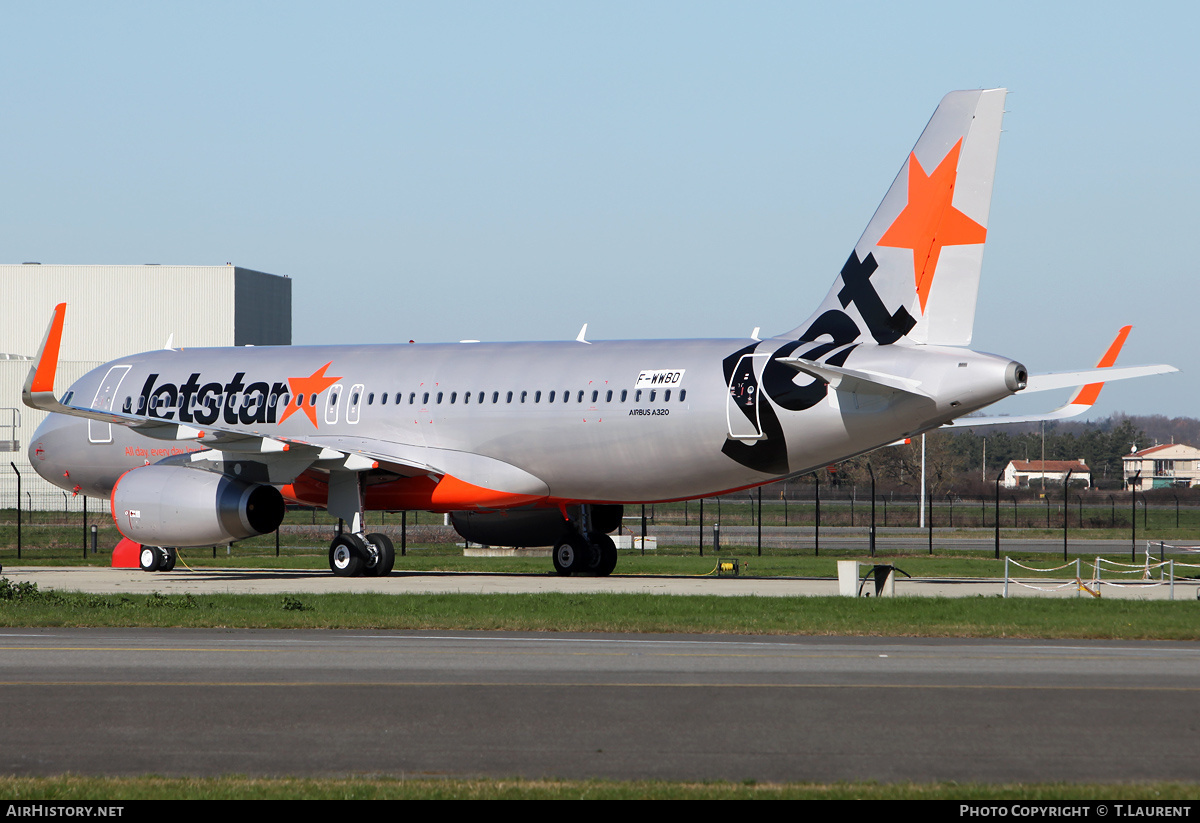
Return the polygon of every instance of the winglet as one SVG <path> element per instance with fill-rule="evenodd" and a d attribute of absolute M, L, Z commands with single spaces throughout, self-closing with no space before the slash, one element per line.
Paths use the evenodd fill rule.
<path fill-rule="evenodd" d="M 54 404 L 54 386 L 65 316 L 66 304 L 61 303 L 56 306 L 48 328 L 34 363 L 26 379 L 22 393 L 23 403 L 33 408 L 43 408 L 47 400 Z"/>
<path fill-rule="evenodd" d="M 1120 329 L 1116 337 L 1098 363 L 1096 368 L 1108 368 L 1113 366 L 1131 330 L 1131 325 L 1127 325 Z M 1067 405 L 1082 405 L 1089 408 L 1095 403 L 1104 384 L 1102 381 L 1085 385 L 1070 399 Z"/>

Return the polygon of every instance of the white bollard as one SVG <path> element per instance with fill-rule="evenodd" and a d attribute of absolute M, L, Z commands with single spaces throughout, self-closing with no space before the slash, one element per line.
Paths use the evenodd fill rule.
<path fill-rule="evenodd" d="M 843 596 L 856 597 L 858 593 L 859 581 L 859 572 L 860 562 L 852 560 L 839 560 L 837 563 L 838 569 L 839 595 Z"/>

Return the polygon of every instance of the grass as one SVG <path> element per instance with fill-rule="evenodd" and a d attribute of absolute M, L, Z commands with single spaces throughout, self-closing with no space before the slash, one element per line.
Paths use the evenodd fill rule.
<path fill-rule="evenodd" d="M 143 777 L 139 778 L 102 778 L 63 776 L 39 778 L 14 777 L 0 778 L 0 794 L 9 803 L 35 802 L 122 801 L 165 799 L 196 800 L 256 799 L 261 800 L 298 799 L 328 800 L 371 799 L 472 799 L 555 800 L 584 799 L 605 800 L 660 799 L 696 800 L 815 799 L 1009 801 L 1146 801 L 1157 803 L 1194 801 L 1198 791 L 1194 784 L 1170 783 L 1086 784 L 1051 783 L 1047 784 L 875 783 L 776 783 L 708 781 L 702 782 L 416 778 L 351 778 L 333 779 L 228 777 L 196 778 Z"/>
<path fill-rule="evenodd" d="M 759 635 L 900 636 L 1006 638 L 1047 638 L 1200 641 L 1200 602 L 977 597 L 969 598 L 901 598 L 665 596 L 650 594 L 420 594 L 403 596 L 363 593 L 280 595 L 133 595 L 100 595 L 39 590 L 34 583 L 17 583 L 0 578 L 0 627 L 150 627 L 315 629 L 549 631 L 624 633 L 713 633 Z"/>

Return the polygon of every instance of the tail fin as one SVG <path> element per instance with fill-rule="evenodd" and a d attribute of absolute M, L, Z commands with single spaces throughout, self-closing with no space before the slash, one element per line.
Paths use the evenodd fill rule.
<path fill-rule="evenodd" d="M 904 336 L 916 343 L 966 346 L 971 339 L 1006 89 L 951 91 L 942 100 L 867 227 L 833 287 L 813 317 L 784 336 L 812 340 L 840 324 L 829 317 L 830 311 L 844 315 L 879 343 L 892 343 Z"/>

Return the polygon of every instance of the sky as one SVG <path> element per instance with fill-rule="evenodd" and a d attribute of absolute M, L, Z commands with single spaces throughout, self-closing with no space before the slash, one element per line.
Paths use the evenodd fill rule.
<path fill-rule="evenodd" d="M 5 43 L 0 52 L 0 192 L 0 258 L 3 262 L 233 264 L 292 277 L 295 344 L 573 339 L 587 322 L 589 339 L 728 337 L 781 333 L 800 324 L 820 302 L 938 102 L 949 89 L 1004 86 L 1008 96 L 972 347 L 1019 359 L 1034 373 L 1092 367 L 1122 324 L 1135 325 L 1118 365 L 1170 362 L 1183 372 L 1107 386 L 1092 417 L 1116 413 L 1200 416 L 1200 357 L 1188 318 L 1198 295 L 1195 257 L 1200 122 L 1194 42 L 1200 11 L 1186 3 L 453 2 L 7 2 L 0 4 Z M 995 412 L 1028 413 L 1053 407 L 1066 398 L 1042 395 L 1005 401 Z"/>

